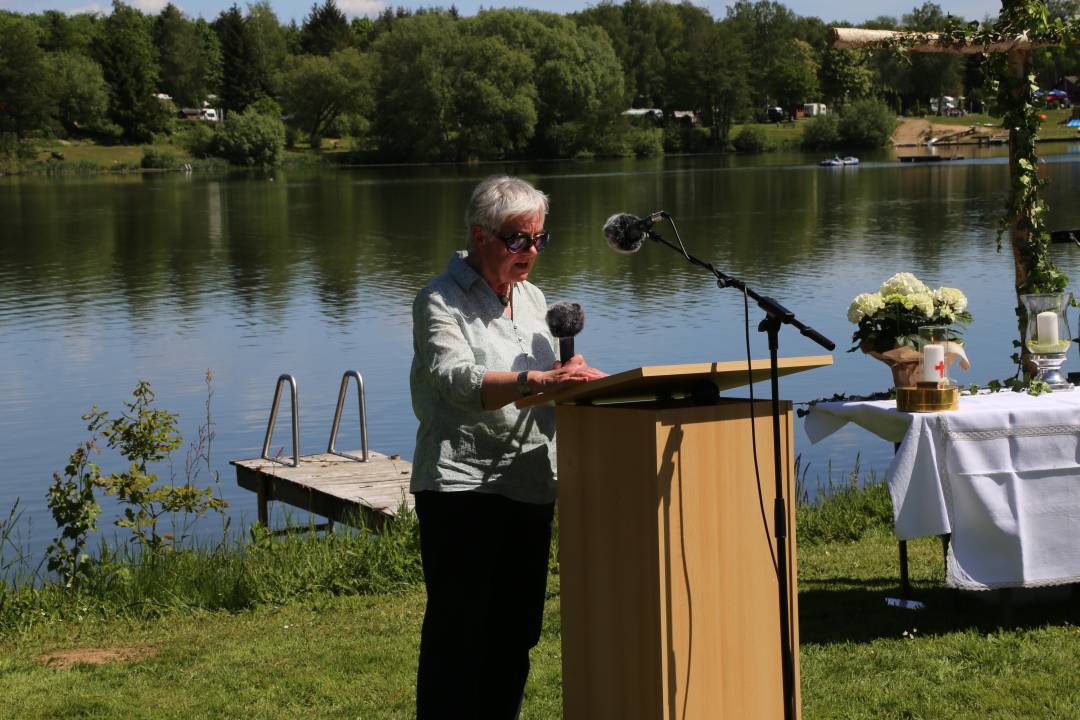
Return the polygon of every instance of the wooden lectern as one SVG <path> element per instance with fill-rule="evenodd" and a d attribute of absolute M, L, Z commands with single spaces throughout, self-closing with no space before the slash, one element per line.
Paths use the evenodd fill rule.
<path fill-rule="evenodd" d="M 747 399 L 716 398 L 717 392 L 768 378 L 768 360 L 754 360 L 748 370 L 746 361 L 639 368 L 554 394 L 525 399 L 519 405 L 555 402 L 557 420 L 564 714 L 565 720 L 744 719 L 784 718 L 779 599 L 773 532 L 774 476 L 770 398 L 750 403 Z M 782 402 L 782 454 L 786 479 L 791 633 L 798 689 L 798 655 L 791 403 Z M 830 355 L 780 359 L 779 372 L 784 375 L 831 364 Z M 756 430 L 758 475 L 755 479 L 751 423 Z"/>

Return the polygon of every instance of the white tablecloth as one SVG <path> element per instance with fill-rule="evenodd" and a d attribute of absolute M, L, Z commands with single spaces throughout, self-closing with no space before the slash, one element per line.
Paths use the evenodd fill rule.
<path fill-rule="evenodd" d="M 900 413 L 895 408 L 895 401 L 818 403 L 807 417 L 805 428 L 811 442 L 817 442 L 852 421 L 885 439 L 901 443 L 887 474 L 893 502 L 896 535 L 900 539 L 951 533 L 946 578 L 949 585 L 969 589 L 1055 585 L 1080 581 L 1080 392 L 1060 391 L 1036 397 L 1010 392 L 961 397 L 958 411 L 935 413 Z"/>

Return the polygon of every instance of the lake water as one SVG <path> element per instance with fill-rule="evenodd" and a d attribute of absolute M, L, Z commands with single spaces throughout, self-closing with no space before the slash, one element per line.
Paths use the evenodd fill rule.
<path fill-rule="evenodd" d="M 656 243 L 631 256 L 614 255 L 602 240 L 600 226 L 614 212 L 670 211 L 690 252 L 777 299 L 838 344 L 834 366 L 781 380 L 782 395 L 799 403 L 837 393 L 870 393 L 890 385 L 887 367 L 859 353 L 846 354 L 853 328 L 845 319 L 849 301 L 897 271 L 912 271 L 931 286 L 957 286 L 967 293 L 975 319 L 965 336 L 974 368 L 954 376 L 964 384 L 1010 375 L 1015 329 L 1012 257 L 996 249 L 997 225 L 1007 199 L 1008 167 L 1000 149 L 960 162 L 904 166 L 884 154 L 856 168 L 818 168 L 817 157 L 799 155 L 409 167 L 374 167 L 218 177 L 173 174 L 67 178 L 0 178 L 0 514 L 21 497 L 20 542 L 38 555 L 55 532 L 44 499 L 52 475 L 87 434 L 82 416 L 94 403 L 116 413 L 139 379 L 151 381 L 160 405 L 180 414 L 181 432 L 190 440 L 203 415 L 205 370 L 214 371 L 212 460 L 234 523 L 255 519 L 254 495 L 238 488 L 228 460 L 259 455 L 276 377 L 291 372 L 299 382 L 302 453 L 324 451 L 342 372 L 357 368 L 365 378 L 371 448 L 411 458 L 415 426 L 408 393 L 412 297 L 464 242 L 463 211 L 476 181 L 493 172 L 521 173 L 551 195 L 551 242 L 531 276 L 551 300 L 582 302 L 588 322 L 576 345 L 592 364 L 612 372 L 643 365 L 743 359 L 744 325 L 741 293 L 716 288 L 711 276 Z M 862 470 L 884 473 L 892 446 L 854 428 L 812 447 L 799 426 L 795 439 L 812 480 L 841 479 L 861 456 Z M 1050 228 L 1080 228 L 1080 145 L 1045 146 Z M 787 327 L 781 336 L 781 355 L 815 355 L 823 350 Z M 1080 249 L 1057 245 L 1054 259 L 1080 281 Z M 754 330 L 761 312 L 750 306 L 752 355 L 768 356 L 764 338 Z M 354 413 L 344 421 L 338 447 L 359 446 Z M 275 435 L 275 447 L 290 442 L 286 402 Z M 105 471 L 117 468 L 116 458 L 101 457 Z M 183 474 L 182 451 L 173 468 Z"/>

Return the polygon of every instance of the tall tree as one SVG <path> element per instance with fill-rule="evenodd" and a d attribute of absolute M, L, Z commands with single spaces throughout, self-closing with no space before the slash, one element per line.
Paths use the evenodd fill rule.
<path fill-rule="evenodd" d="M 220 41 L 222 62 L 221 80 L 219 90 L 221 102 L 225 109 L 231 112 L 238 112 L 242 111 L 264 94 L 256 68 L 255 51 L 242 14 L 238 6 L 234 4 L 228 10 L 222 11 L 214 22 L 214 28 Z"/>
<path fill-rule="evenodd" d="M 725 148 L 728 144 L 731 126 L 746 113 L 750 98 L 750 89 L 748 83 L 750 57 L 743 44 L 743 39 L 728 20 L 715 25 L 706 45 L 699 86 L 704 94 L 698 104 L 702 110 L 702 120 L 711 128 L 713 143 Z"/>
<path fill-rule="evenodd" d="M 73 134 L 99 131 L 107 121 L 109 94 L 101 68 L 95 61 L 77 52 L 58 52 L 49 54 L 48 63 L 50 79 L 56 99 L 56 121 L 68 134 Z"/>
<path fill-rule="evenodd" d="M 182 15 L 181 11 L 170 2 L 155 19 L 153 36 L 158 50 L 161 72 L 161 89 L 172 97 L 177 105 L 187 107 L 201 107 L 207 93 L 206 78 L 206 56 L 202 53 L 201 40 L 194 24 Z"/>
<path fill-rule="evenodd" d="M 194 28 L 199 44 L 199 51 L 204 60 L 203 67 L 204 71 L 203 84 L 209 94 L 219 94 L 221 89 L 223 64 L 221 44 L 220 40 L 212 25 L 201 17 L 194 21 Z"/>
<path fill-rule="evenodd" d="M 813 49 L 806 41 L 792 38 L 787 43 L 783 54 L 774 65 L 774 76 L 773 80 L 777 101 L 794 117 L 796 109 L 819 93 L 818 78 L 818 67 Z"/>
<path fill-rule="evenodd" d="M 493 10 L 480 13 L 466 22 L 471 36 L 500 37 L 509 48 L 524 48 L 535 69 L 526 84 L 535 86 L 536 127 L 531 149 L 534 153 L 545 156 L 565 156 L 587 148 L 604 131 L 625 107 L 622 69 L 605 32 L 597 26 L 578 26 L 568 19 L 552 13 L 516 10 Z"/>
<path fill-rule="evenodd" d="M 381 34 L 372 46 L 379 59 L 377 86 L 378 104 L 375 115 L 375 130 L 381 150 L 391 158 L 413 160 L 452 159 L 452 132 L 455 128 L 454 107 L 454 91 L 457 80 L 453 65 L 456 56 L 466 50 L 461 40 L 457 20 L 442 15 L 427 14 L 394 21 L 393 31 Z"/>
<path fill-rule="evenodd" d="M 325 131 L 342 114 L 369 115 L 372 109 L 375 70 L 373 58 L 351 47 L 328 56 L 314 55 L 290 56 L 282 76 L 283 109 L 291 116 L 291 123 L 307 134 L 311 147 L 318 148 Z"/>
<path fill-rule="evenodd" d="M 759 0 L 753 3 L 748 0 L 737 0 L 727 11 L 727 19 L 735 30 L 745 39 L 750 61 L 750 73 L 748 78 L 753 104 L 758 108 L 763 108 L 769 103 L 778 99 L 780 92 L 777 65 L 785 59 L 785 53 L 791 50 L 790 41 L 796 37 L 797 17 L 781 3 L 770 0 Z"/>
<path fill-rule="evenodd" d="M 535 67 L 524 40 L 510 42 L 492 28 L 525 15 L 499 15 L 462 21 L 447 11 L 423 11 L 407 17 L 395 17 L 392 31 L 381 33 L 373 45 L 380 67 L 375 128 L 384 152 L 394 157 L 413 160 L 492 158 L 514 156 L 524 151 L 535 132 L 536 116 Z M 514 23 L 502 30 L 515 33 L 521 25 Z M 532 26 L 542 32 L 543 26 Z"/>
<path fill-rule="evenodd" d="M 865 63 L 865 53 L 861 51 L 828 48 L 822 54 L 819 69 L 819 83 L 825 101 L 831 106 L 839 110 L 849 101 L 868 95 L 871 89 L 871 74 Z"/>
<path fill-rule="evenodd" d="M 457 160 L 510 157 L 522 153 L 532 138 L 536 123 L 536 87 L 533 82 L 534 64 L 526 51 L 509 45 L 499 37 L 467 33 L 464 45 L 469 50 L 456 58 L 457 81 L 453 106 L 457 127 L 452 141 Z"/>
<path fill-rule="evenodd" d="M 345 15 L 336 4 L 334 0 L 326 0 L 322 5 L 314 4 L 301 29 L 300 41 L 303 51 L 308 54 L 325 55 L 354 45 L 355 38 Z"/>
<path fill-rule="evenodd" d="M 141 142 L 149 140 L 152 134 L 165 128 L 167 114 L 156 96 L 159 74 L 156 50 L 151 35 L 151 21 L 136 9 L 118 0 L 114 0 L 112 13 L 103 22 L 103 30 L 96 42 L 95 53 L 110 89 L 109 113 L 112 121 L 119 126 L 128 139 Z"/>
<path fill-rule="evenodd" d="M 248 6 L 248 13 L 245 20 L 245 27 L 251 46 L 251 56 L 253 64 L 252 73 L 263 94 L 273 98 L 279 91 L 277 78 L 284 66 L 288 51 L 286 37 L 281 25 L 268 0 L 260 0 Z"/>
<path fill-rule="evenodd" d="M 21 16 L 0 13 L 0 132 L 13 133 L 21 138 L 46 126 L 54 105 L 45 54 L 38 45 L 38 29 L 32 21 Z"/>
<path fill-rule="evenodd" d="M 56 10 L 47 10 L 39 15 L 33 17 L 41 30 L 40 45 L 47 52 L 57 52 L 62 51 L 82 53 L 89 56 L 92 52 L 93 42 L 99 30 L 99 17 L 92 13 L 81 13 L 72 15 Z"/>

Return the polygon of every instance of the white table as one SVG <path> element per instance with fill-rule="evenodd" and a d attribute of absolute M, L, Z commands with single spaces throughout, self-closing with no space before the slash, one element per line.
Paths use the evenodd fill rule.
<path fill-rule="evenodd" d="M 819 403 L 813 407 L 804 425 L 811 442 L 817 442 L 852 421 L 885 439 L 901 443 L 887 473 L 894 509 L 895 531 L 899 540 L 951 533 L 946 562 L 946 582 L 953 587 L 980 590 L 1011 587 L 1036 587 L 1080 582 L 1080 392 L 1060 391 L 1036 397 L 1010 392 L 961 397 L 958 411 L 934 413 L 903 413 L 896 410 L 894 401 Z"/>

